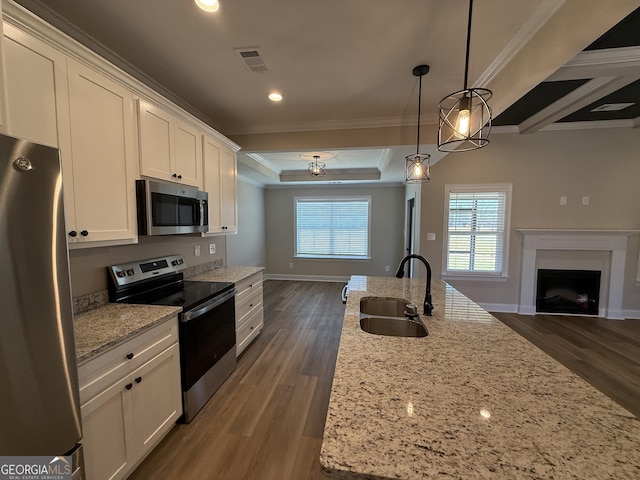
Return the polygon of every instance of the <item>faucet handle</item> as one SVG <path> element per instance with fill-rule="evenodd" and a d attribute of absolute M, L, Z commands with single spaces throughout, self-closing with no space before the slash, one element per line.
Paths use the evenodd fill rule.
<path fill-rule="evenodd" d="M 418 311 L 418 306 L 415 304 L 406 304 L 405 306 L 405 310 L 404 314 L 409 317 L 417 317 L 419 316 Z"/>

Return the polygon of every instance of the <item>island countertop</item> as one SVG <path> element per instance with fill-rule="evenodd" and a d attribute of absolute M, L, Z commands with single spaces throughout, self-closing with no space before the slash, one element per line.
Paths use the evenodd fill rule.
<path fill-rule="evenodd" d="M 422 306 L 425 283 L 419 280 L 376 277 L 352 277 L 348 297 L 320 458 L 323 470 L 332 479 L 419 479 L 436 478 L 477 479 L 640 479 L 640 420 L 451 287 L 436 281 L 432 288 L 434 308 L 432 317 L 421 317 L 429 331 L 429 336 L 421 338 L 387 337 L 365 333 L 359 326 L 359 300 L 365 296 L 400 297 Z"/>

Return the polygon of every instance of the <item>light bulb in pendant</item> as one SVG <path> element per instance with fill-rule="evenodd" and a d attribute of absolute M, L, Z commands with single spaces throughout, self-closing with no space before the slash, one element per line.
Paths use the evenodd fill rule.
<path fill-rule="evenodd" d="M 470 131 L 470 98 L 465 96 L 460 102 L 460 104 L 456 128 L 456 132 L 460 138 L 468 138 Z"/>

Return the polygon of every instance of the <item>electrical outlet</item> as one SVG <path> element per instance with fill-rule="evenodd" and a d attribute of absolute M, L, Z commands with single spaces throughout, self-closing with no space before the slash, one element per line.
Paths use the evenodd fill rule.
<path fill-rule="evenodd" d="M 560 199 L 560 205 L 567 205 L 567 197 L 565 196 L 561 196 Z"/>
<path fill-rule="evenodd" d="M 293 269 L 293 263 L 289 263 L 289 269 Z"/>
<path fill-rule="evenodd" d="M 194 248 L 194 253 L 195 257 L 199 257 L 200 255 L 200 247 L 201 246 L 197 245 Z"/>
<path fill-rule="evenodd" d="M 582 199 L 582 205 L 589 205 L 590 201 L 590 197 L 588 196 L 583 196 Z"/>
<path fill-rule="evenodd" d="M 215 243 L 211 243 L 213 244 L 209 244 L 209 254 L 212 255 L 216 253 L 216 247 Z"/>
<path fill-rule="evenodd" d="M 385 271 L 388 272 L 390 271 L 390 266 L 385 266 Z"/>

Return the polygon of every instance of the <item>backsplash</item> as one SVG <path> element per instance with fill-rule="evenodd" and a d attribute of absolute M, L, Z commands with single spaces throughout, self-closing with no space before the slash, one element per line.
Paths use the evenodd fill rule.
<path fill-rule="evenodd" d="M 97 292 L 83 295 L 73 298 L 73 308 L 74 314 L 78 314 L 101 307 L 109 303 L 108 294 L 108 290 L 106 289 Z M 186 279 L 206 273 L 212 270 L 219 269 L 224 267 L 224 261 L 221 259 L 217 259 L 213 261 L 188 267 L 183 272 L 185 280 Z"/>

